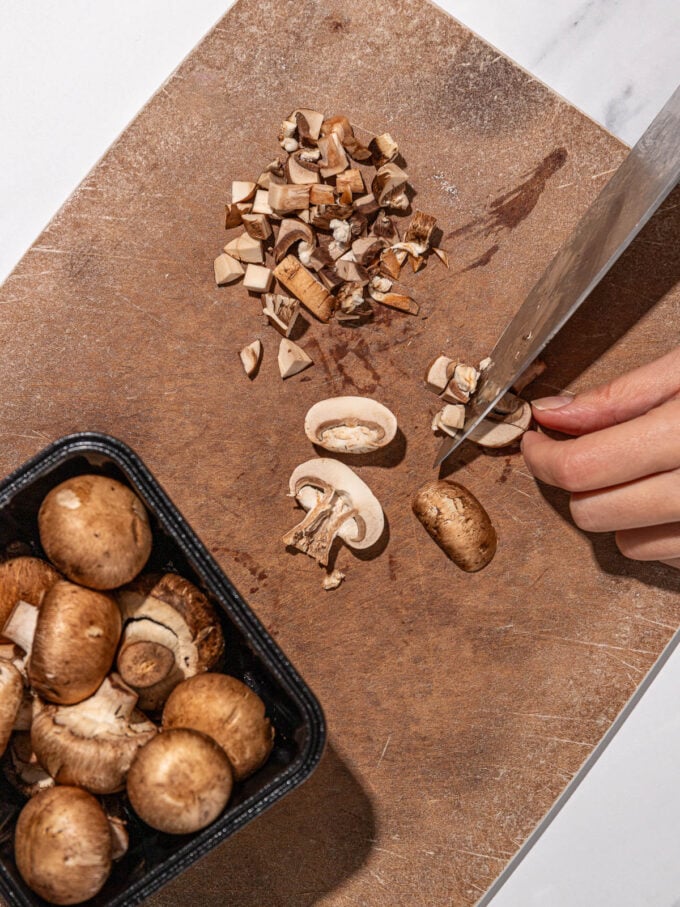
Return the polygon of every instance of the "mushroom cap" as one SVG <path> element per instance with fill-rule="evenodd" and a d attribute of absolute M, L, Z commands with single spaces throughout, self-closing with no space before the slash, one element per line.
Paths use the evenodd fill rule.
<path fill-rule="evenodd" d="M 0 658 L 0 757 L 4 753 L 10 738 L 16 718 L 22 703 L 24 689 L 23 680 L 20 671 L 10 662 Z"/>
<path fill-rule="evenodd" d="M 55 782 L 51 775 L 40 765 L 32 748 L 29 731 L 14 731 L 2 765 L 4 775 L 11 784 L 26 797 L 32 797 L 41 791 L 55 786 Z"/>
<path fill-rule="evenodd" d="M 161 631 L 167 629 L 164 639 L 175 651 L 175 665 L 162 681 L 143 688 L 134 687 L 139 694 L 139 707 L 144 710 L 155 711 L 161 708 L 171 690 L 185 678 L 210 670 L 218 663 L 224 651 L 224 638 L 220 622 L 214 607 L 197 587 L 179 575 L 167 573 L 162 575 L 146 575 L 118 591 L 117 596 L 124 622 L 139 621 L 146 618 L 156 623 Z"/>
<path fill-rule="evenodd" d="M 413 511 L 428 533 L 452 561 L 466 572 L 475 572 L 486 566 L 494 556 L 497 545 L 496 533 L 489 517 L 482 505 L 472 493 L 462 485 L 451 481 L 435 480 L 425 484 L 415 494 L 412 504 Z"/>
<path fill-rule="evenodd" d="M 344 521 L 337 533 L 348 546 L 357 549 L 368 548 L 377 542 L 384 529 L 384 516 L 381 505 L 366 483 L 361 480 L 352 469 L 339 461 L 328 458 L 317 458 L 303 462 L 293 472 L 289 481 L 289 491 L 306 511 L 310 510 L 327 490 L 333 489 L 356 509 L 357 515 Z"/>
<path fill-rule="evenodd" d="M 254 772 L 266 761 L 273 747 L 274 729 L 265 714 L 265 703 L 245 684 L 230 675 L 214 673 L 195 676 L 185 681 L 174 689 L 167 701 L 163 713 L 163 729 L 186 727 L 200 731 L 215 740 L 226 753 L 237 781 L 242 780 Z"/>
<path fill-rule="evenodd" d="M 55 583 L 62 578 L 55 568 L 45 560 L 28 556 L 20 556 L 0 563 L 0 628 L 5 624 L 17 601 L 21 600 L 39 608 L 46 594 Z"/>
<path fill-rule="evenodd" d="M 216 819 L 228 802 L 233 784 L 231 767 L 226 754 L 213 739 L 195 730 L 183 728 L 170 730 L 158 735 L 138 751 L 127 777 L 127 793 L 133 809 L 142 820 L 159 831 L 174 834 L 187 834 L 203 828 Z"/>
<path fill-rule="evenodd" d="M 136 752 L 156 735 L 156 727 L 143 713 L 133 708 L 138 696 L 114 674 L 107 678 L 94 696 L 75 705 L 60 706 L 43 702 L 38 696 L 34 699 L 31 742 L 39 762 L 58 783 L 76 785 L 96 794 L 114 793 L 124 788 L 126 776 Z"/>
<path fill-rule="evenodd" d="M 151 553 L 152 535 L 146 510 L 138 496 L 128 487 L 113 479 L 97 475 L 79 475 L 65 481 L 51 490 L 42 502 L 37 518 L 41 543 L 49 558 L 63 574 L 73 581 L 95 589 L 112 589 L 130 581 L 141 571 Z"/>
<path fill-rule="evenodd" d="M 15 857 L 18 870 L 27 885 L 37 894 L 52 903 L 62 905 L 76 904 L 94 896 L 102 888 L 110 873 L 112 864 L 112 843 L 108 820 L 102 808 L 92 795 L 76 787 L 58 786 L 41 792 L 27 802 L 18 818 L 15 833 Z"/>
<path fill-rule="evenodd" d="M 39 612 L 28 671 L 31 686 L 46 700 L 62 704 L 73 704 L 85 699 L 97 690 L 112 665 L 122 628 L 121 614 L 113 598 L 108 595 L 61 580 L 50 589 Z"/>
<path fill-rule="evenodd" d="M 304 425 L 305 434 L 312 443 L 334 452 L 361 454 L 370 452 L 385 446 L 393 440 L 397 430 L 397 420 L 391 411 L 384 405 L 370 398 L 358 396 L 338 396 L 319 401 L 310 408 L 306 415 Z"/>

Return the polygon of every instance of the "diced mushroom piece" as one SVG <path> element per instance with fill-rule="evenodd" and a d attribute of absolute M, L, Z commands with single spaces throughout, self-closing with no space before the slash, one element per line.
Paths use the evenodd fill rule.
<path fill-rule="evenodd" d="M 419 211 L 415 211 L 405 236 L 405 241 L 420 244 L 429 248 L 432 234 L 436 225 L 436 218 Z"/>
<path fill-rule="evenodd" d="M 432 250 L 439 259 L 444 264 L 447 269 L 449 268 L 449 260 L 448 253 L 444 250 L 440 248 L 436 247 L 432 247 Z"/>
<path fill-rule="evenodd" d="M 180 682 L 190 676 L 211 670 L 218 662 L 224 650 L 224 637 L 215 609 L 199 589 L 187 580 L 173 573 L 146 575 L 116 592 L 124 622 L 124 628 L 117 659 L 117 669 L 124 681 L 139 694 L 139 707 L 152 712 L 160 709 L 172 689 Z"/>
<path fill-rule="evenodd" d="M 311 357 L 298 345 L 289 339 L 285 337 L 281 339 L 278 355 L 278 363 L 281 376 L 284 379 L 291 377 L 313 364 Z"/>
<path fill-rule="evenodd" d="M 243 282 L 243 286 L 247 290 L 258 293 L 264 293 L 270 291 L 273 280 L 273 273 L 271 269 L 261 265 L 249 263 L 247 266 Z"/>
<path fill-rule="evenodd" d="M 304 156 L 305 152 L 299 150 L 289 156 L 285 166 L 288 183 L 306 185 L 320 183 L 319 165 L 313 162 L 306 160 Z"/>
<path fill-rule="evenodd" d="M 292 212 L 309 208 L 310 184 L 305 184 L 300 185 L 290 184 L 278 185 L 274 184 L 270 186 L 268 193 L 268 202 L 271 209 L 276 212 L 282 215 Z"/>
<path fill-rule="evenodd" d="M 224 248 L 224 251 L 239 261 L 245 263 L 264 263 L 264 258 L 263 245 L 261 241 L 253 238 L 249 234 L 245 232 L 227 243 Z"/>
<path fill-rule="evenodd" d="M 337 274 L 343 281 L 356 284 L 363 286 L 368 282 L 369 278 L 368 270 L 364 267 L 354 260 L 353 254 L 350 249 L 350 252 L 338 259 L 335 264 L 335 270 Z"/>
<path fill-rule="evenodd" d="M 377 172 L 373 180 L 371 188 L 378 202 L 382 207 L 406 210 L 409 205 L 406 189 L 408 182 L 408 175 L 394 163 L 388 163 L 381 167 Z"/>
<path fill-rule="evenodd" d="M 232 204 L 246 203 L 251 201 L 255 194 L 257 186 L 255 182 L 245 181 L 233 181 L 231 190 Z"/>
<path fill-rule="evenodd" d="M 365 217 L 368 222 L 371 219 L 379 212 L 380 208 L 372 192 L 353 199 L 353 206 L 355 213 Z"/>
<path fill-rule="evenodd" d="M 473 430 L 468 437 L 473 442 L 483 447 L 495 449 L 508 446 L 516 442 L 528 429 L 531 423 L 532 415 L 530 403 L 524 402 L 520 410 L 507 416 L 501 421 L 495 421 L 489 418 L 485 419 L 477 426 Z"/>
<path fill-rule="evenodd" d="M 473 366 L 469 366 L 462 364 L 457 364 L 454 370 L 453 378 L 457 385 L 463 393 L 467 393 L 468 397 L 475 393 L 479 377 L 479 372 Z"/>
<path fill-rule="evenodd" d="M 242 221 L 248 235 L 255 239 L 264 241 L 268 239 L 272 234 L 271 226 L 265 214 L 243 214 Z"/>
<path fill-rule="evenodd" d="M 377 136 L 369 142 L 368 148 L 371 153 L 374 166 L 379 168 L 395 160 L 399 152 L 398 146 L 389 133 L 385 133 Z"/>
<path fill-rule="evenodd" d="M 318 205 L 311 209 L 311 221 L 312 225 L 320 229 L 329 230 L 331 221 L 336 219 L 341 220 L 346 220 L 352 217 L 354 213 L 352 205 L 337 205 Z"/>
<path fill-rule="evenodd" d="M 320 205 L 333 205 L 335 201 L 335 194 L 332 186 L 325 184 L 319 184 L 317 185 L 312 185 L 310 189 L 310 204 L 315 206 Z"/>
<path fill-rule="evenodd" d="M 330 321 L 335 305 L 333 298 L 323 285 L 292 255 L 288 255 L 274 268 L 274 275 L 280 283 L 288 289 L 315 317 L 324 322 Z"/>
<path fill-rule="evenodd" d="M 283 537 L 284 544 L 295 547 L 307 554 L 323 566 L 327 566 L 333 542 L 338 537 L 350 547 L 358 549 L 369 548 L 378 541 L 384 531 L 384 516 L 380 504 L 366 484 L 348 467 L 336 460 L 321 458 L 307 461 L 296 468 L 290 477 L 289 492 L 307 512 L 303 520 Z"/>
<path fill-rule="evenodd" d="M 378 275 L 376 275 L 370 279 L 369 292 L 373 292 L 376 291 L 381 293 L 385 293 L 389 292 L 392 286 L 392 281 L 388 278 Z"/>
<path fill-rule="evenodd" d="M 105 679 L 94 695 L 76 705 L 60 706 L 47 703 L 36 696 L 31 727 L 31 744 L 40 763 L 59 784 L 72 784 L 96 794 L 112 793 L 123 789 L 127 772 L 138 749 L 147 743 L 156 735 L 156 727 L 144 714 L 136 709 L 137 694 L 113 674 Z"/>
<path fill-rule="evenodd" d="M 357 161 L 367 161 L 371 159 L 371 152 L 356 137 L 349 121 L 346 116 L 335 116 L 324 120 L 321 129 L 322 135 L 326 136 L 332 133 L 336 134 L 346 151 Z"/>
<path fill-rule="evenodd" d="M 376 217 L 371 228 L 372 234 L 392 243 L 399 241 L 399 235 L 395 223 L 384 210 L 379 209 Z"/>
<path fill-rule="evenodd" d="M 24 686 L 22 675 L 16 667 L 8 661 L 0 660 L 0 757 L 4 753 L 15 725 L 16 719 L 23 700 Z"/>
<path fill-rule="evenodd" d="M 345 574 L 341 571 L 336 569 L 326 575 L 322 582 L 322 586 L 325 591 L 331 591 L 339 587 L 342 582 L 345 578 Z"/>
<path fill-rule="evenodd" d="M 251 775 L 264 764 L 272 751 L 275 731 L 266 713 L 265 703 L 252 689 L 234 677 L 224 674 L 212 673 L 189 679 L 175 689 L 169 698 L 163 712 L 163 733 L 176 728 L 189 728 L 205 734 L 214 739 L 227 755 L 237 782 Z"/>
<path fill-rule="evenodd" d="M 215 281 L 218 286 L 223 286 L 234 282 L 240 279 L 245 273 L 243 268 L 239 262 L 228 253 L 222 253 L 214 260 L 214 269 Z"/>
<path fill-rule="evenodd" d="M 336 189 L 340 192 L 347 186 L 350 192 L 350 198 L 348 203 L 351 203 L 353 196 L 358 196 L 365 192 L 365 188 L 362 176 L 360 170 L 354 168 L 350 168 L 343 172 L 338 174 L 336 180 Z"/>
<path fill-rule="evenodd" d="M 399 278 L 402 266 L 396 253 L 391 249 L 384 249 L 380 255 L 380 269 L 381 273 L 385 274 L 393 280 L 397 280 Z"/>
<path fill-rule="evenodd" d="M 385 245 L 382 239 L 372 236 L 360 237 L 352 242 L 352 250 L 358 262 L 365 267 L 370 267 L 379 261 L 380 257 Z"/>
<path fill-rule="evenodd" d="M 409 314 L 416 315 L 419 311 L 419 306 L 411 297 L 404 295 L 390 292 L 386 293 L 381 293 L 374 289 L 371 293 L 371 298 L 380 303 L 387 306 Z"/>
<path fill-rule="evenodd" d="M 298 248 L 298 257 L 301 263 L 306 266 L 309 266 L 312 260 L 312 256 L 315 250 L 315 246 L 305 241 L 300 241 Z"/>
<path fill-rule="evenodd" d="M 242 213 L 238 205 L 234 203 L 225 206 L 225 229 L 231 229 L 240 226 L 242 223 Z"/>
<path fill-rule="evenodd" d="M 477 368 L 480 373 L 484 371 L 489 368 L 492 363 L 492 359 L 489 357 L 484 357 L 478 364 Z"/>
<path fill-rule="evenodd" d="M 318 402 L 311 407 L 305 417 L 304 430 L 307 437 L 312 443 L 332 452 L 360 454 L 369 453 L 386 446 L 393 440 L 397 430 L 397 420 L 393 413 L 385 406 L 370 398 L 358 396 L 340 396 L 326 399 Z"/>
<path fill-rule="evenodd" d="M 316 163 L 320 160 L 321 156 L 321 151 L 317 148 L 302 148 L 299 154 L 299 160 L 309 163 Z"/>
<path fill-rule="evenodd" d="M 321 152 L 322 156 L 320 160 L 320 170 L 321 176 L 325 179 L 338 174 L 347 169 L 349 165 L 347 156 L 338 136 L 336 133 L 331 133 L 318 139 L 318 147 Z"/>
<path fill-rule="evenodd" d="M 264 294 L 262 299 L 263 305 L 263 310 L 270 323 L 282 334 L 286 337 L 290 336 L 299 312 L 299 303 L 297 299 L 277 294 Z"/>
<path fill-rule="evenodd" d="M 292 153 L 299 149 L 299 143 L 296 139 L 292 138 L 284 138 L 280 143 L 282 148 L 287 152 Z"/>
<path fill-rule="evenodd" d="M 324 120 L 323 113 L 307 108 L 298 108 L 287 118 L 296 122 L 298 130 L 303 129 L 311 140 L 315 141 L 319 138 L 322 124 Z M 304 118 L 304 124 L 301 124 L 300 117 Z"/>
<path fill-rule="evenodd" d="M 325 247 L 316 246 L 311 252 L 309 258 L 309 262 L 301 262 L 316 271 L 320 271 L 324 268 L 329 268 L 333 266 L 334 260 Z M 299 248 L 298 250 L 298 258 L 299 256 Z"/>
<path fill-rule="evenodd" d="M 333 238 L 328 247 L 329 254 L 335 259 L 341 257 L 348 249 L 352 237 L 351 224 L 346 220 L 334 219 L 330 221 L 329 226 L 332 232 Z"/>
<path fill-rule="evenodd" d="M 365 284 L 361 283 L 344 283 L 339 289 L 336 296 L 337 301 L 341 311 L 347 315 L 364 306 L 365 301 L 363 288 Z"/>
<path fill-rule="evenodd" d="M 325 288 L 331 293 L 337 292 L 339 288 L 341 288 L 346 281 L 336 272 L 335 267 L 325 267 L 318 269 L 318 278 Z M 334 301 L 333 305 L 336 309 L 336 304 Z M 334 263 L 331 259 L 331 265 Z"/>
<path fill-rule="evenodd" d="M 518 412 L 521 408 L 524 402 L 521 398 L 510 392 L 506 392 L 496 403 L 489 417 L 499 419 L 503 419 L 507 416 Z"/>
<path fill-rule="evenodd" d="M 540 359 L 536 359 L 519 377 L 514 383 L 513 388 L 516 394 L 521 394 L 526 387 L 544 373 L 547 367 L 546 363 Z"/>
<path fill-rule="evenodd" d="M 441 431 L 453 437 L 456 435 L 458 430 L 463 428 L 465 423 L 465 408 L 463 404 L 447 404 L 437 413 L 433 419 L 432 426 L 433 431 Z"/>
<path fill-rule="evenodd" d="M 292 245 L 297 242 L 302 241 L 306 242 L 312 245 L 315 243 L 315 234 L 312 228 L 297 218 L 284 218 L 281 222 L 273 251 L 275 262 L 279 264 L 288 253 Z"/>
<path fill-rule="evenodd" d="M 270 183 L 267 188 L 261 188 L 257 190 L 252 209 L 252 214 L 262 214 L 270 217 L 274 213 L 269 203 L 269 188 L 271 188 L 272 183 Z"/>
<path fill-rule="evenodd" d="M 297 131 L 297 125 L 292 115 L 291 117 L 283 121 L 281 125 L 278 137 L 280 142 L 287 138 L 294 138 Z"/>
<path fill-rule="evenodd" d="M 453 375 L 456 363 L 448 357 L 442 355 L 437 357 L 431 362 L 427 368 L 424 379 L 429 389 L 438 395 L 445 391 L 448 384 Z"/>
<path fill-rule="evenodd" d="M 245 372 L 248 377 L 253 377 L 257 370 L 262 356 L 262 342 L 258 339 L 245 347 L 238 353 Z"/>

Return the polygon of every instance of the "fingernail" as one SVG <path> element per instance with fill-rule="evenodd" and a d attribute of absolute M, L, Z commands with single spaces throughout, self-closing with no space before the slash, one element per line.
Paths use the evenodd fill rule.
<path fill-rule="evenodd" d="M 554 410 L 565 407 L 573 401 L 574 397 L 573 395 L 562 395 L 540 398 L 532 401 L 532 406 L 539 411 Z"/>

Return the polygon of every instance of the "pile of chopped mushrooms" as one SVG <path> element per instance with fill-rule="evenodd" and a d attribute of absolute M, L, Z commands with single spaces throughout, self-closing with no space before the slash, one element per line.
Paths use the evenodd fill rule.
<path fill-rule="evenodd" d="M 49 560 L 22 554 L 0 563 L 0 751 L 5 777 L 27 800 L 17 819 L 14 841 L 16 865 L 27 886 L 52 904 L 78 903 L 95 895 L 105 883 L 115 862 L 129 847 L 121 800 L 105 796 L 124 792 L 134 812 L 151 827 L 173 835 L 197 831 L 216 819 L 228 803 L 234 785 L 264 764 L 272 750 L 274 733 L 261 699 L 237 678 L 219 672 L 225 648 L 221 624 L 212 605 L 198 588 L 180 575 L 142 573 L 151 554 L 153 540 L 147 512 L 140 498 L 129 487 L 102 475 L 79 475 L 56 486 L 44 498 L 37 517 L 41 544 Z"/>
<path fill-rule="evenodd" d="M 431 251 L 448 267 L 447 254 L 433 244 L 436 218 L 415 210 L 402 238 L 397 221 L 410 208 L 408 174 L 398 165 L 399 148 L 389 133 L 376 136 L 365 146 L 357 138 L 347 116 L 325 117 L 321 112 L 303 108 L 293 111 L 281 125 L 279 144 L 284 156 L 273 159 L 255 181 L 233 181 L 224 227 L 240 231 L 228 241 L 214 263 L 215 281 L 219 287 L 242 280 L 244 289 L 261 296 L 263 314 L 281 336 L 277 361 L 282 379 L 288 378 L 313 364 L 310 356 L 290 338 L 301 306 L 321 322 L 334 320 L 353 327 L 371 320 L 375 303 L 413 315 L 418 313 L 418 304 L 408 295 L 394 291 L 402 268 L 408 260 L 415 272 L 423 268 Z M 256 339 L 239 352 L 246 375 L 255 376 L 262 356 L 262 342 Z"/>

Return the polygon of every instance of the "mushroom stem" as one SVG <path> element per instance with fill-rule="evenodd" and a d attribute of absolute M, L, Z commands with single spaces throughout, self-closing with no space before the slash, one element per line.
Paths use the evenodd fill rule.
<path fill-rule="evenodd" d="M 357 519 L 358 513 L 335 489 L 331 488 L 322 493 L 315 504 L 306 514 L 304 519 L 283 537 L 284 544 L 293 546 L 313 557 L 323 566 L 327 565 L 333 542 L 342 525 L 349 519 Z"/>
<path fill-rule="evenodd" d="M 175 665 L 175 651 L 177 647 L 177 639 L 170 630 L 148 619 L 132 620 L 125 628 L 123 642 L 117 660 L 117 669 L 124 681 L 131 686 L 143 688 L 148 687 L 165 679 Z"/>
<path fill-rule="evenodd" d="M 39 611 L 38 608 L 20 599 L 14 607 L 2 631 L 3 635 L 20 647 L 29 655 L 32 649 Z"/>

